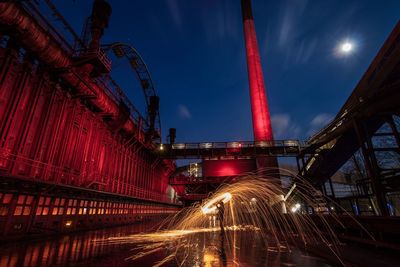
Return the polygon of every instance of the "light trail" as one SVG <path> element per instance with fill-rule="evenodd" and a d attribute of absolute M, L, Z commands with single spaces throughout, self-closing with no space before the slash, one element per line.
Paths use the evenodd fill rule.
<path fill-rule="evenodd" d="M 105 239 L 92 240 L 97 243 L 119 243 L 117 244 L 126 243 L 136 243 L 134 244 L 146 243 L 169 242 L 180 239 L 186 236 L 199 233 L 214 232 L 220 231 L 220 227 L 214 227 L 212 228 L 198 228 L 186 230 L 162 230 L 157 232 L 151 233 L 142 233 L 125 236 L 116 237 L 112 237 Z M 225 230 L 230 231 L 259 231 L 260 228 L 250 225 L 240 226 L 234 225 L 225 227 Z"/>
<path fill-rule="evenodd" d="M 240 231 L 256 231 L 263 241 L 268 249 L 268 244 L 275 244 L 279 251 L 281 247 L 289 248 L 295 244 L 299 244 L 299 240 L 303 245 L 314 244 L 320 246 L 325 246 L 340 260 L 338 247 L 339 241 L 333 228 L 328 222 L 320 203 L 315 196 L 321 196 L 321 192 L 313 187 L 308 181 L 288 171 L 280 169 L 281 175 L 287 176 L 292 175 L 296 182 L 296 191 L 291 190 L 292 194 L 288 194 L 289 188 L 283 190 L 280 179 L 255 175 L 250 175 L 238 178 L 236 183 L 224 185 L 217 189 L 213 197 L 207 200 L 204 205 L 197 204 L 183 209 L 178 213 L 166 219 L 157 231 L 150 233 L 143 233 L 95 241 L 102 244 L 131 243 L 136 245 L 135 250 L 140 251 L 125 260 L 135 260 L 160 251 L 168 251 L 167 255 L 159 263 L 161 265 L 174 259 L 181 267 L 198 244 L 198 233 L 210 233 L 220 231 L 220 227 L 215 227 L 215 220 L 219 219 L 215 216 L 216 206 L 219 202 L 228 203 L 230 208 L 225 209 L 224 223 L 225 237 L 228 249 L 234 249 L 236 233 Z M 284 213 L 281 204 L 287 194 L 285 201 L 289 207 L 296 207 L 296 212 Z M 311 216 L 304 207 L 311 207 L 319 212 Z M 340 223 L 333 212 L 330 218 Z"/>

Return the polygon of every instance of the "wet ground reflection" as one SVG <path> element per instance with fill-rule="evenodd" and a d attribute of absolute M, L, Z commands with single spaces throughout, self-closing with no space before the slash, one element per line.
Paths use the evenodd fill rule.
<path fill-rule="evenodd" d="M 0 246 L 0 267 L 29 266 L 108 266 L 150 266 L 168 256 L 173 248 L 167 248 L 135 261 L 125 260 L 139 251 L 135 248 L 140 246 L 130 243 L 103 243 L 93 242 L 93 240 L 107 239 L 108 237 L 125 236 L 141 232 L 149 231 L 154 227 L 154 223 L 141 224 L 73 234 L 54 238 L 47 238 L 43 240 L 36 240 L 4 244 Z M 191 238 L 192 245 L 185 256 L 185 266 L 312 266 L 331 266 L 322 259 L 310 256 L 299 250 L 288 250 L 284 248 L 279 248 L 273 245 L 266 246 L 257 231 L 227 231 L 224 237 L 218 232 L 201 232 L 193 234 Z M 172 260 L 162 266 L 177 266 L 176 262 Z"/>
<path fill-rule="evenodd" d="M 191 250 L 185 262 L 185 266 L 274 266 L 331 266 L 320 258 L 310 256 L 297 249 L 289 251 L 285 247 L 281 247 L 271 244 L 267 247 L 258 232 L 254 231 L 227 231 L 226 236 L 222 236 L 219 232 L 210 232 L 198 233 L 194 239 L 190 239 L 197 244 Z"/>

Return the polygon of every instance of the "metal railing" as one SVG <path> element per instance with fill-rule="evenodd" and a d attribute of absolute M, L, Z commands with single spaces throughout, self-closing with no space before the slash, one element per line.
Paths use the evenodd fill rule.
<path fill-rule="evenodd" d="M 89 184 L 107 185 L 107 190 L 97 190 L 100 191 L 110 193 L 120 194 L 145 200 L 151 200 L 161 202 L 174 204 L 178 203 L 176 199 L 171 198 L 164 194 L 159 193 L 144 189 L 140 187 L 121 181 L 123 179 L 114 178 L 107 175 L 103 175 L 96 172 L 91 172 L 85 171 L 85 165 L 80 170 L 59 166 L 17 155 L 11 153 L 5 149 L 0 149 L 0 170 L 4 170 L 7 176 L 23 177 L 26 180 L 34 182 L 47 182 L 54 183 L 61 186 L 63 185 L 81 187 L 84 189 L 93 189 L 86 186 Z"/>
<path fill-rule="evenodd" d="M 215 148 L 219 149 L 240 148 L 255 148 L 260 147 L 258 148 L 279 147 L 296 147 L 300 148 L 304 146 L 304 144 L 298 140 L 277 140 L 275 141 L 245 141 L 223 142 L 213 142 L 191 143 L 181 143 L 171 144 L 171 148 L 175 150 L 184 149 L 210 149 Z"/>
<path fill-rule="evenodd" d="M 222 142 L 209 142 L 189 143 L 159 144 L 156 153 L 162 158 L 178 159 L 191 158 L 204 158 L 211 157 L 209 158 L 231 156 L 249 157 L 262 156 L 297 156 L 303 147 L 303 143 L 297 140 L 278 140 L 274 141 L 244 141 Z"/>

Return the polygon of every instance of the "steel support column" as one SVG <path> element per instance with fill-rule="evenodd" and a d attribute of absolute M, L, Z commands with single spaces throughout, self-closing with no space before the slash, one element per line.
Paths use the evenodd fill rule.
<path fill-rule="evenodd" d="M 393 116 L 388 116 L 387 119 L 386 119 L 392 131 L 394 137 L 396 141 L 397 146 L 400 148 L 400 135 L 393 118 Z"/>
<path fill-rule="evenodd" d="M 380 215 L 385 216 L 389 216 L 389 213 L 386 200 L 385 193 L 380 182 L 379 172 L 379 168 L 377 162 L 376 157 L 374 153 L 371 138 L 366 127 L 365 122 L 354 121 L 354 128 L 356 132 L 358 141 L 364 158 L 366 168 L 368 175 L 371 180 L 372 187 L 374 191 L 376 197 Z"/>

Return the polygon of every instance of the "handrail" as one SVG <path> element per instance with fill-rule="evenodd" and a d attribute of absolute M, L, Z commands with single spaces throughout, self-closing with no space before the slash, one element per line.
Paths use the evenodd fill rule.
<path fill-rule="evenodd" d="M 298 140 L 274 140 L 272 141 L 244 141 L 222 142 L 209 142 L 187 143 L 177 143 L 170 145 L 171 149 L 177 150 L 190 149 L 224 149 L 247 148 L 254 148 L 283 147 L 300 147 L 298 148 L 304 147 L 304 144 Z"/>
<path fill-rule="evenodd" d="M 7 161 L 9 165 L 11 162 L 15 165 L 25 166 L 29 168 L 27 175 L 24 175 L 32 181 L 38 181 L 42 182 L 51 181 L 61 185 L 68 185 L 85 187 L 85 182 L 109 183 L 112 184 L 112 191 L 104 190 L 104 192 L 117 193 L 114 189 L 119 188 L 124 188 L 124 193 L 128 196 L 134 197 L 142 199 L 158 201 L 166 203 L 177 203 L 176 199 L 171 198 L 166 195 L 148 190 L 122 181 L 117 178 L 112 177 L 108 175 L 103 175 L 96 172 L 87 173 L 84 167 L 79 170 L 63 166 L 59 166 L 19 155 L 11 153 L 5 149 L 0 149 L 0 161 Z M 31 175 L 35 172 L 41 174 L 39 179 L 36 175 Z"/>

